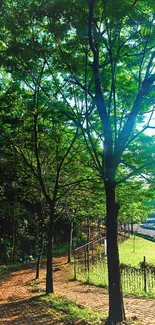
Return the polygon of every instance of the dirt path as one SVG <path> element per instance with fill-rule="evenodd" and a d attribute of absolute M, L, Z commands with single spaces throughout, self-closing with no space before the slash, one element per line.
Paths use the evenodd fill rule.
<path fill-rule="evenodd" d="M 55 324 L 55 319 L 51 318 L 52 316 L 47 313 L 46 310 L 40 308 L 33 304 L 33 300 L 31 299 L 34 294 L 29 292 L 27 288 L 29 283 L 35 276 L 35 269 L 27 268 L 29 269 L 21 270 L 12 273 L 8 276 L 1 277 L 0 286 L 0 325 L 41 325 Z M 98 288 L 88 285 L 84 285 L 78 282 L 69 281 L 68 276 L 69 267 L 63 264 L 66 262 L 65 258 L 61 258 L 56 260 L 54 276 L 54 287 L 55 291 L 63 294 L 68 298 L 76 300 L 78 304 L 89 307 L 91 307 L 95 310 L 101 310 L 106 313 L 108 312 L 108 303 L 107 290 L 103 288 Z M 129 297 L 125 297 L 124 299 L 126 314 L 127 317 L 136 316 L 140 324 L 145 325 L 155 325 L 155 299 Z M 43 280 L 37 289 L 44 290 L 45 285 L 45 281 Z M 45 270 L 44 266 L 40 273 L 45 274 Z M 62 263 L 64 267 L 61 267 Z"/>
<path fill-rule="evenodd" d="M 27 289 L 27 282 L 31 280 L 34 276 L 34 269 L 29 269 L 25 270 L 21 270 L 16 272 L 11 273 L 9 276 L 1 277 L 0 286 L 0 325 L 37 325 L 52 324 L 51 319 L 48 313 L 44 310 L 40 310 L 40 308 L 33 304 L 33 301 L 31 300 L 32 296 Z"/>

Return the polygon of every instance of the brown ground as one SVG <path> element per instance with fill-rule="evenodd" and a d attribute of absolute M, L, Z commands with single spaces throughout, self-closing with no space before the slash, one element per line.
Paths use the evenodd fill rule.
<path fill-rule="evenodd" d="M 30 292 L 28 289 L 28 285 L 35 276 L 35 268 L 26 267 L 26 268 L 1 277 L 0 286 L 0 325 L 45 325 L 52 324 L 63 325 L 63 323 L 58 323 L 43 307 L 42 309 L 34 304 L 31 298 L 37 293 Z M 107 290 L 103 288 L 99 288 L 89 285 L 84 285 L 77 281 L 76 282 L 70 281 L 68 276 L 70 267 L 66 264 L 66 258 L 60 258 L 55 261 L 54 284 L 54 290 L 65 295 L 68 298 L 74 299 L 79 304 L 84 306 L 93 308 L 95 310 L 101 310 L 106 313 L 108 312 L 108 301 Z M 130 297 L 124 297 L 125 308 L 127 317 L 136 316 L 141 325 L 155 325 L 155 299 Z M 37 288 L 41 290 L 45 288 L 44 280 Z M 41 274 L 45 274 L 45 266 L 41 270 Z"/>

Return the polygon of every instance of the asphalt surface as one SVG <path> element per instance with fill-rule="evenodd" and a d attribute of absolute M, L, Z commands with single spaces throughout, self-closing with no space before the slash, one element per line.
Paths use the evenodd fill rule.
<path fill-rule="evenodd" d="M 155 230 L 150 229 L 146 229 L 141 227 L 138 225 L 133 225 L 134 232 L 135 231 L 136 231 L 140 233 L 150 235 L 155 236 Z"/>

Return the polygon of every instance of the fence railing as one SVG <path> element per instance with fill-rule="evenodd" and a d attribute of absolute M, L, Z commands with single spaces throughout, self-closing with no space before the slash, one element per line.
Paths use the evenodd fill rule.
<path fill-rule="evenodd" d="M 146 264 L 145 258 L 145 256 L 142 264 L 140 268 L 133 267 L 126 265 L 121 264 L 120 267 L 121 273 L 122 285 L 124 292 L 136 292 L 134 293 L 146 292 L 155 294 L 155 267 L 152 267 Z"/>
<path fill-rule="evenodd" d="M 106 246 L 105 236 L 95 242 L 91 242 L 86 244 L 74 250 L 74 279 L 80 280 L 84 282 L 88 282 L 99 286 L 108 287 L 108 274 L 107 259 L 105 253 L 105 244 Z M 152 266 L 146 263 L 145 257 L 139 268 L 133 267 L 123 264 L 120 265 L 121 276 L 122 286 L 123 292 L 130 293 L 136 293 L 141 294 L 148 293 L 155 296 L 155 266 Z"/>
<path fill-rule="evenodd" d="M 107 252 L 106 249 L 106 237 L 101 237 L 101 238 L 95 241 L 91 241 L 77 248 L 74 248 L 74 280 L 76 280 L 77 276 L 77 270 L 79 273 L 79 266 L 83 267 L 85 272 L 88 272 L 88 278 L 89 280 L 90 267 L 91 263 L 94 264 L 96 260 L 100 260 L 103 255 L 105 256 Z"/>

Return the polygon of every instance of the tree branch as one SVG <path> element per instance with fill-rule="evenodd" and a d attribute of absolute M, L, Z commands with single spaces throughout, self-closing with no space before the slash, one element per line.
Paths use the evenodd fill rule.
<path fill-rule="evenodd" d="M 147 163 L 137 168 L 136 168 L 130 173 L 125 177 L 120 180 L 116 182 L 116 186 L 117 185 L 121 183 L 124 182 L 130 178 L 131 177 L 138 173 L 140 173 L 138 172 L 146 167 L 151 165 L 155 163 L 155 161 L 151 161 Z M 127 167 L 129 167 L 128 165 Z"/>
<path fill-rule="evenodd" d="M 53 194 L 53 202 L 56 202 L 57 200 L 57 195 L 59 184 L 60 173 L 65 160 L 69 153 L 72 147 L 75 142 L 76 138 L 77 140 L 78 133 L 78 129 L 77 129 L 75 134 L 71 142 L 71 143 L 67 149 L 63 157 L 60 162 L 57 166 L 57 173 L 55 183 Z"/>
<path fill-rule="evenodd" d="M 144 79 L 141 88 L 138 93 L 132 109 L 127 120 L 127 121 L 119 135 L 117 139 L 117 150 L 116 155 L 120 157 L 124 150 L 125 150 L 126 144 L 131 133 L 135 124 L 135 123 L 137 116 L 137 115 L 141 108 L 142 101 L 145 96 L 149 94 L 151 87 L 151 86 L 155 81 L 155 74 L 154 72 L 148 79 Z"/>
<path fill-rule="evenodd" d="M 52 203 L 52 201 L 50 197 L 47 193 L 44 182 L 42 177 L 42 173 L 40 161 L 39 157 L 38 146 L 38 139 L 37 122 L 37 118 L 38 118 L 37 114 L 34 114 L 34 148 L 36 160 L 37 166 L 37 174 L 40 185 L 45 198 L 48 204 L 51 205 Z M 35 106 L 35 95 L 37 94 L 34 94 L 34 108 Z"/>
<path fill-rule="evenodd" d="M 93 36 L 93 26 L 94 4 L 94 0 L 89 0 L 88 3 L 89 10 L 88 19 L 88 39 L 91 50 L 93 54 L 93 62 L 92 67 L 94 75 L 95 89 L 95 102 L 101 121 L 104 132 L 105 140 L 108 144 L 108 150 L 109 150 L 108 154 L 112 154 L 113 148 L 112 132 L 111 127 L 110 121 L 107 114 L 106 107 L 104 99 L 101 88 L 100 76 L 99 71 L 99 54 L 98 49 L 94 41 Z"/>

